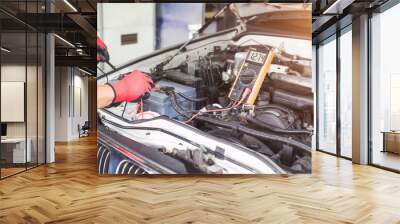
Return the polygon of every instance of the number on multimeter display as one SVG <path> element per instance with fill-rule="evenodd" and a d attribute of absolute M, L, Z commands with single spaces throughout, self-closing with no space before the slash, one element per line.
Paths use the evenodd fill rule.
<path fill-rule="evenodd" d="M 249 55 L 247 59 L 249 61 L 254 62 L 259 64 L 263 64 L 266 58 L 266 54 L 259 52 L 254 51 L 250 51 Z"/>

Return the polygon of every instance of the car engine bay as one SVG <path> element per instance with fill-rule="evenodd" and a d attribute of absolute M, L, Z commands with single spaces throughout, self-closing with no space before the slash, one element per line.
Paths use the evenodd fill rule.
<path fill-rule="evenodd" d="M 148 73 L 152 78 L 157 89 L 153 90 L 137 102 L 115 105 L 107 109 L 115 114 L 120 114 L 124 120 L 135 123 L 163 116 L 173 119 L 220 139 L 239 145 L 268 157 L 287 173 L 311 173 L 311 138 L 313 131 L 313 98 L 311 72 L 311 59 L 287 53 L 281 49 L 274 48 L 264 44 L 257 44 L 242 46 L 229 44 L 225 46 L 216 46 L 201 55 L 191 51 L 191 57 L 187 56 L 175 61 L 174 66 L 167 67 L 162 62 L 150 68 Z M 252 90 L 246 87 L 253 85 L 257 76 L 257 67 L 242 68 L 244 64 L 256 66 L 250 59 L 251 54 L 255 54 L 254 63 L 259 59 L 262 65 L 268 52 L 275 52 L 274 56 L 270 62 L 269 71 L 259 84 L 257 91 Z M 173 150 L 160 150 L 161 153 L 192 163 L 194 161 L 185 159 L 188 155 L 180 156 Z M 257 92 L 252 103 L 248 103 L 251 92 Z M 238 96 L 233 95 L 236 90 Z"/>

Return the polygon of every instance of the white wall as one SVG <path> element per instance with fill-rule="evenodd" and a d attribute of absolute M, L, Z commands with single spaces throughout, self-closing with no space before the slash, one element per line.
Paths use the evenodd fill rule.
<path fill-rule="evenodd" d="M 74 139 L 79 137 L 78 126 L 79 125 L 83 125 L 85 121 L 88 121 L 88 78 L 75 74 L 74 77 L 74 90 L 72 98 L 75 102 L 70 104 L 74 104 L 74 107 L 72 108 L 71 131 L 71 135 Z"/>
<path fill-rule="evenodd" d="M 156 25 L 155 16 L 155 4 L 145 3 L 128 4 L 122 3 L 103 3 L 98 5 L 98 28 L 97 26 L 98 34 L 104 41 L 108 47 L 111 63 L 115 65 L 124 64 L 135 58 L 152 52 L 155 48 L 155 29 Z M 138 36 L 138 42 L 135 44 L 121 45 L 121 35 L 126 34 L 131 34 L 136 32 Z"/>
<path fill-rule="evenodd" d="M 68 141 L 76 139 L 79 137 L 78 129 L 78 125 L 83 125 L 88 119 L 88 78 L 83 76 L 83 73 L 74 68 L 68 67 L 56 67 L 55 96 L 55 127 L 56 131 L 55 136 L 55 141 Z M 80 105 L 83 113 L 80 113 Z"/>

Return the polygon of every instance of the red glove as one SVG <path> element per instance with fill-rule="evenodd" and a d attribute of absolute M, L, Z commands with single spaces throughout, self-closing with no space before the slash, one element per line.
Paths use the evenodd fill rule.
<path fill-rule="evenodd" d="M 125 76 L 125 77 L 121 80 L 111 85 L 113 89 L 115 94 L 114 98 L 113 103 L 127 102 L 131 102 L 141 97 L 152 89 L 153 82 L 151 78 L 145 74 L 144 74 L 137 70 L 136 70 Z"/>
<path fill-rule="evenodd" d="M 103 41 L 98 37 L 97 38 L 97 62 L 105 62 L 109 61 L 109 54 L 107 48 L 107 47 Z"/>

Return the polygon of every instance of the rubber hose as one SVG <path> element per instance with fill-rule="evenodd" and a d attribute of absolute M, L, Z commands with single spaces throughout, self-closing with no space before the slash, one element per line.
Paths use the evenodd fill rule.
<path fill-rule="evenodd" d="M 284 134 L 297 134 L 312 135 L 312 132 L 304 130 L 287 130 L 279 128 L 276 128 L 269 125 L 258 119 L 248 116 L 247 116 L 246 120 L 255 125 L 259 126 L 259 127 L 267 129 L 273 132 Z"/>
<path fill-rule="evenodd" d="M 218 126 L 235 130 L 246 134 L 266 140 L 272 141 L 276 141 L 290 145 L 296 147 L 300 149 L 306 153 L 311 154 L 311 147 L 308 146 L 302 143 L 295 140 L 289 138 L 276 135 L 259 131 L 248 128 L 243 126 L 239 124 L 234 124 L 226 122 L 203 116 L 199 116 L 194 119 L 196 119 L 205 122 L 211 123 L 212 124 Z"/>
<path fill-rule="evenodd" d="M 256 106 L 255 109 L 268 109 L 266 108 L 278 109 L 284 111 L 289 114 L 293 114 L 294 113 L 287 108 L 279 105 L 273 104 L 267 104 L 269 105 L 260 106 Z"/>

